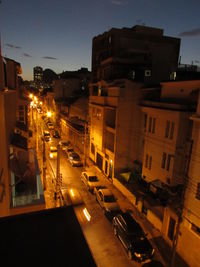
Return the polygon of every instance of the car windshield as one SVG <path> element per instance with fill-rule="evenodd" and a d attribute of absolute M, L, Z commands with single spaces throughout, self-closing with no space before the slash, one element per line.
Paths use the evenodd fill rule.
<path fill-rule="evenodd" d="M 69 155 L 72 157 L 72 158 L 77 160 L 80 159 L 79 155 L 74 153 L 74 154 Z"/>
<path fill-rule="evenodd" d="M 92 182 L 97 182 L 98 180 L 97 176 L 89 176 L 89 181 Z"/>
<path fill-rule="evenodd" d="M 152 250 L 152 247 L 150 243 L 147 238 L 146 238 L 143 236 L 139 237 L 135 237 L 133 243 L 134 248 L 137 253 L 139 253 L 143 254 L 149 252 L 153 251 Z"/>
<path fill-rule="evenodd" d="M 104 202 L 109 203 L 116 202 L 114 195 L 106 195 L 108 196 L 104 196 Z"/>
<path fill-rule="evenodd" d="M 51 152 L 57 152 L 57 149 L 51 149 Z"/>
<path fill-rule="evenodd" d="M 63 147 L 64 146 L 68 146 L 69 144 L 69 142 L 62 142 Z"/>

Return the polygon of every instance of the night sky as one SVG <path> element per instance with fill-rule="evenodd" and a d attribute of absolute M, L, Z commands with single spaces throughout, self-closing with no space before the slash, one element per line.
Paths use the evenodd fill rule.
<path fill-rule="evenodd" d="M 119 28 L 126 27 L 131 27 L 137 24 L 160 28 L 164 29 L 164 35 L 175 37 L 181 37 L 181 63 L 188 64 L 194 63 L 200 66 L 200 0 L 71 0 L 1 0 L 0 9 L 0 25 L 2 49 L 2 55 L 11 58 L 21 63 L 23 72 L 22 77 L 29 80 L 33 80 L 33 67 L 38 65 L 44 68 L 50 68 L 57 73 L 67 70 L 76 70 L 82 67 L 86 67 L 91 71 L 92 38 L 97 35 L 109 30 L 113 27 Z"/>

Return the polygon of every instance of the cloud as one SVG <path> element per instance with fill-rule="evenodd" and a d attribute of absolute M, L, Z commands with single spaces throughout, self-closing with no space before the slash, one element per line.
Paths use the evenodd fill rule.
<path fill-rule="evenodd" d="M 32 57 L 30 54 L 24 53 L 22 54 L 26 57 Z"/>
<path fill-rule="evenodd" d="M 21 47 L 20 46 L 16 46 L 12 44 L 8 43 L 5 44 L 5 45 L 10 48 L 21 49 Z"/>
<path fill-rule="evenodd" d="M 179 33 L 180 38 L 181 37 L 187 37 L 200 36 L 200 28 L 196 28 L 188 31 L 186 31 Z"/>
<path fill-rule="evenodd" d="M 41 58 L 46 59 L 58 60 L 58 58 L 53 57 L 49 56 L 45 56 Z"/>

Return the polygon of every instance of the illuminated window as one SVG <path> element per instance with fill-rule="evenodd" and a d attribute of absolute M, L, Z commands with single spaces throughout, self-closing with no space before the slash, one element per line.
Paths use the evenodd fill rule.
<path fill-rule="evenodd" d="M 97 111 L 96 116 L 98 120 L 100 119 L 101 115 L 101 109 L 98 109 L 97 107 Z"/>

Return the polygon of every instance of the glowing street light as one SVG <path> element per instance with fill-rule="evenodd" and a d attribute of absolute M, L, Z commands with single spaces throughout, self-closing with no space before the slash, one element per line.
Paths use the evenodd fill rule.
<path fill-rule="evenodd" d="M 47 117 L 51 117 L 52 115 L 51 111 L 48 111 L 47 113 Z"/>

